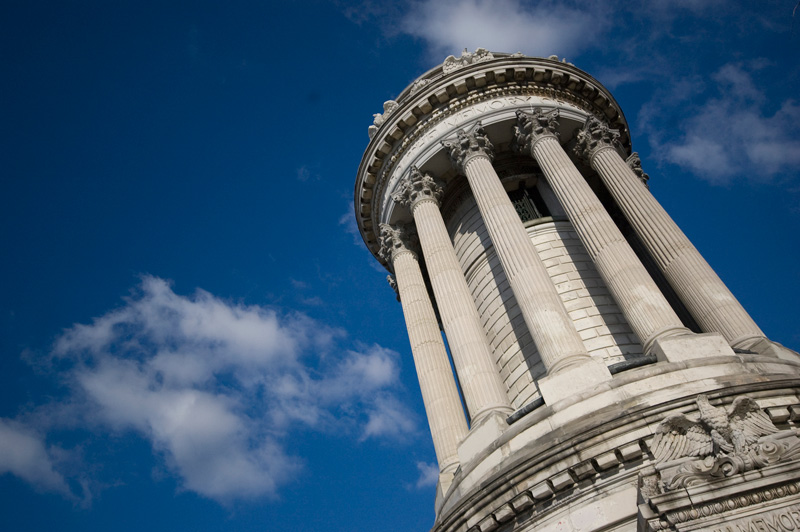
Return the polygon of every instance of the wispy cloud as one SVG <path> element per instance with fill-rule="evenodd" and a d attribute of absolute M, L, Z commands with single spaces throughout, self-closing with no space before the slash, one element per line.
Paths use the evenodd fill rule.
<path fill-rule="evenodd" d="M 27 426 L 12 420 L 0 418 L 0 474 L 10 473 L 23 479 L 41 491 L 53 491 L 69 495 L 69 489 L 63 476 L 54 470 L 54 458 L 46 447 L 43 437 Z"/>
<path fill-rule="evenodd" d="M 354 204 L 351 200 L 348 210 L 340 216 L 338 223 L 346 232 L 352 236 L 354 245 L 359 246 L 365 246 L 359 230 L 354 213 Z"/>
<path fill-rule="evenodd" d="M 411 3 L 399 26 L 401 31 L 426 42 L 432 59 L 442 61 L 446 55 L 457 54 L 466 47 L 471 51 L 478 47 L 504 52 L 522 51 L 530 55 L 548 56 L 552 54 L 571 55 L 590 47 L 607 27 L 605 9 L 597 9 L 592 5 L 557 2 L 539 2 L 532 6 L 525 5 L 519 0 L 425 0 Z"/>
<path fill-rule="evenodd" d="M 56 340 L 51 356 L 69 369 L 62 376 L 72 390 L 60 404 L 47 405 L 50 423 L 88 427 L 102 434 L 132 432 L 147 440 L 183 488 L 224 503 L 234 500 L 273 496 L 303 468 L 303 458 L 290 452 L 282 442 L 295 427 L 343 433 L 362 440 L 416 432 L 414 416 L 397 396 L 400 369 L 397 354 L 378 345 L 343 348 L 345 333 L 301 314 L 226 302 L 200 289 L 192 296 L 177 295 L 166 280 L 144 277 L 135 295 L 126 299 L 124 305 L 86 324 L 75 324 Z M 67 484 L 48 456 L 44 438 L 21 423 L 3 420 L 0 425 L 0 471 L 15 474 L 37 487 L 67 493 Z"/>
<path fill-rule="evenodd" d="M 753 68 L 731 62 L 723 66 L 711 77 L 715 85 L 702 96 L 698 104 L 689 105 L 690 115 L 680 125 L 680 135 L 676 138 L 665 138 L 663 130 L 651 130 L 650 140 L 655 154 L 661 161 L 678 165 L 690 171 L 700 178 L 716 183 L 725 183 L 734 178 L 743 177 L 754 180 L 770 180 L 787 170 L 794 170 L 800 163 L 800 105 L 792 100 L 785 100 L 770 111 L 765 93 L 753 80 Z M 646 122 L 660 120 L 670 108 L 661 101 L 652 116 L 644 114 Z M 680 93 L 680 87 L 674 87 L 672 93 Z"/>
<path fill-rule="evenodd" d="M 437 485 L 439 474 L 439 469 L 436 463 L 417 462 L 416 466 L 419 472 L 419 477 L 416 483 L 416 488 L 419 489 Z"/>

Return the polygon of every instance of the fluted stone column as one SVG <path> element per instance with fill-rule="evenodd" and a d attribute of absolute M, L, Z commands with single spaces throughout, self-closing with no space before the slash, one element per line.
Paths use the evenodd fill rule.
<path fill-rule="evenodd" d="M 459 464 L 457 451 L 459 444 L 467 434 L 468 430 L 457 388 L 429 295 L 419 266 L 417 254 L 412 250 L 414 235 L 412 229 L 402 225 L 392 227 L 385 224 L 380 227 L 381 254 L 394 272 L 395 278 L 389 277 L 390 284 L 395 288 L 402 306 L 413 357 L 440 471 L 440 483 L 448 483 Z"/>
<path fill-rule="evenodd" d="M 443 143 L 455 167 L 466 176 L 496 252 L 527 326 L 549 375 L 555 374 L 568 367 L 587 362 L 591 359 L 549 275 L 492 165 L 493 148 L 479 121 L 470 133 L 460 130 L 456 141 Z"/>
<path fill-rule="evenodd" d="M 428 272 L 466 404 L 473 426 L 495 412 L 504 416 L 513 411 L 503 386 L 473 300 L 454 251 L 439 209 L 439 201 L 442 189 L 431 176 L 422 174 L 414 167 L 393 197 L 396 201 L 409 207 L 413 215 Z"/>
<path fill-rule="evenodd" d="M 536 159 L 601 275 L 631 327 L 640 339 L 646 352 L 651 352 L 657 340 L 671 336 L 690 333 L 683 325 L 588 184 L 560 145 L 557 135 L 557 109 L 545 114 L 538 108 L 531 114 L 517 111 L 518 124 L 515 128 L 516 144 Z"/>
<path fill-rule="evenodd" d="M 731 346 L 747 348 L 764 339 L 765 335 L 685 235 L 649 191 L 635 171 L 635 166 L 628 165 L 620 155 L 619 132 L 591 116 L 577 136 L 576 153 L 587 160 L 591 166 L 600 176 L 654 260 L 703 331 L 721 333 Z"/>

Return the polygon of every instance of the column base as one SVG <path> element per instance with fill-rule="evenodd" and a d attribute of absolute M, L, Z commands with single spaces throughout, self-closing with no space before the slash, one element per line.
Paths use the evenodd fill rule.
<path fill-rule="evenodd" d="M 561 400 L 579 393 L 605 381 L 611 380 L 612 377 L 606 365 L 602 362 L 593 358 L 589 358 L 578 365 L 568 367 L 553 375 L 549 375 L 538 380 L 537 385 L 546 405 L 552 405 Z"/>
<path fill-rule="evenodd" d="M 461 464 L 465 464 L 479 455 L 490 445 L 499 438 L 502 433 L 509 428 L 507 421 L 507 414 L 498 412 L 492 412 L 470 428 L 469 432 L 458 447 L 458 456 Z"/>
<path fill-rule="evenodd" d="M 705 333 L 701 334 L 690 334 L 660 338 L 654 341 L 650 352 L 655 355 L 658 361 L 679 362 L 700 358 L 719 356 L 735 356 L 734 352 L 722 335 L 717 333 Z"/>

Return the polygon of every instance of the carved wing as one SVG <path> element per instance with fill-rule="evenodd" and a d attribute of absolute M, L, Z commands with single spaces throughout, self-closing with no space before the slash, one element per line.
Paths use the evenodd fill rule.
<path fill-rule="evenodd" d="M 682 414 L 675 414 L 664 419 L 656 429 L 652 447 L 653 454 L 657 462 L 663 462 L 687 456 L 703 457 L 713 453 L 713 442 L 710 435 L 699 421 L 694 421 Z"/>
<path fill-rule="evenodd" d="M 742 396 L 735 399 L 732 404 L 730 413 L 728 415 L 730 424 L 732 429 L 741 431 L 744 435 L 748 444 L 754 443 L 762 436 L 778 432 L 778 430 L 771 421 L 769 417 L 759 406 L 754 400 L 748 397 Z"/>

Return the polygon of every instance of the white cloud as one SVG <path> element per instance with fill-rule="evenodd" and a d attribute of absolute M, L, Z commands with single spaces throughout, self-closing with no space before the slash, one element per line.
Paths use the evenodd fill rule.
<path fill-rule="evenodd" d="M 716 94 L 705 99 L 681 125 L 682 135 L 674 140 L 662 139 L 663 131 L 651 135 L 651 141 L 660 159 L 683 167 L 701 178 L 712 182 L 723 183 L 735 177 L 745 177 L 752 180 L 770 180 L 782 172 L 794 170 L 800 162 L 800 105 L 791 100 L 786 100 L 773 112 L 766 110 L 768 99 L 753 81 L 752 74 L 740 64 L 726 64 L 714 74 L 713 79 L 716 84 Z"/>
<path fill-rule="evenodd" d="M 416 426 L 414 417 L 396 396 L 400 370 L 396 353 L 376 345 L 341 349 L 345 333 L 298 313 L 280 313 L 273 309 L 227 302 L 199 289 L 191 298 L 176 294 L 165 280 L 144 276 L 136 294 L 126 299 L 125 304 L 86 325 L 78 324 L 65 331 L 54 343 L 53 356 L 72 365 L 65 375 L 73 393 L 60 404 L 40 408 L 39 425 L 87 426 L 99 432 L 135 433 L 146 439 L 180 481 L 181 487 L 217 501 L 274 496 L 279 487 L 292 479 L 303 465 L 302 457 L 295 456 L 282 445 L 287 432 L 300 426 L 366 438 L 414 433 Z M 13 450 L 29 448 L 28 454 L 1 453 L 0 471 L 8 471 L 40 487 L 67 491 L 63 477 L 53 469 L 41 440 L 6 423 L 0 428 L 16 438 L 1 440 Z"/>
<path fill-rule="evenodd" d="M 379 394 L 368 408 L 368 420 L 363 429 L 361 440 L 379 437 L 391 437 L 396 440 L 405 438 L 415 431 L 414 419 L 408 408 L 391 395 L 385 394 Z"/>
<path fill-rule="evenodd" d="M 521 51 L 529 55 L 548 56 L 555 53 L 561 56 L 571 56 L 592 45 L 606 27 L 605 9 L 600 9 L 598 5 L 575 4 L 574 7 L 561 2 L 540 2 L 530 7 L 526 6 L 519 0 L 425 0 L 412 3 L 399 28 L 405 33 L 424 40 L 433 59 L 441 61 L 449 54 L 458 55 L 465 47 L 472 51 L 479 47 L 500 52 L 512 52 Z"/>
<path fill-rule="evenodd" d="M 416 487 L 418 489 L 436 485 L 439 478 L 439 469 L 437 464 L 433 463 L 417 462 L 416 465 L 420 475 L 416 483 Z"/>
<path fill-rule="evenodd" d="M 341 215 L 338 221 L 339 225 L 343 227 L 345 231 L 352 236 L 354 245 L 359 246 L 365 246 L 358 227 L 354 213 L 354 204 L 351 200 L 349 204 L 349 208 L 345 213 Z"/>
<path fill-rule="evenodd" d="M 55 471 L 53 461 L 45 445 L 43 438 L 28 427 L 16 421 L 0 418 L 0 474 L 10 473 L 17 476 L 43 491 L 52 491 L 68 494 L 69 490 L 66 482 L 63 476 Z"/>

